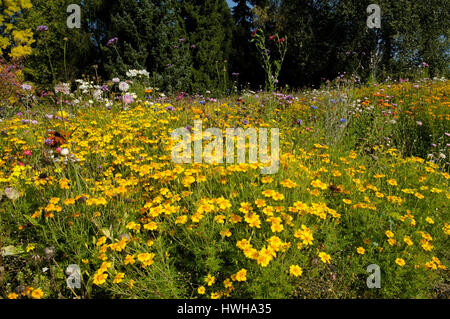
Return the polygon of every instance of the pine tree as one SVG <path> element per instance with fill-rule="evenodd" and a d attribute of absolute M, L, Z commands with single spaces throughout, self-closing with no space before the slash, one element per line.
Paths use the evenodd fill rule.
<path fill-rule="evenodd" d="M 170 93 L 174 91 L 189 91 L 192 85 L 191 81 L 192 73 L 192 64 L 190 44 L 187 39 L 187 35 L 184 26 L 184 21 L 181 19 L 179 3 L 175 0 L 167 0 L 160 3 L 158 7 L 157 24 L 155 34 L 156 45 L 152 50 L 152 65 L 149 65 L 149 70 L 153 70 L 156 81 L 155 85 Z"/>
<path fill-rule="evenodd" d="M 224 66 L 228 61 L 230 56 L 232 44 L 232 34 L 233 22 L 230 10 L 225 0 L 181 0 L 182 16 L 185 22 L 186 29 L 190 43 L 196 47 L 192 50 L 193 66 L 192 74 L 193 76 L 194 89 L 199 90 L 205 90 L 217 88 L 224 85 L 223 77 L 228 75 L 224 70 Z"/>
<path fill-rule="evenodd" d="M 250 41 L 251 37 L 252 21 L 253 16 L 247 0 L 233 0 L 236 4 L 232 11 L 235 24 L 235 27 L 233 31 L 233 44 L 232 57 L 230 63 L 232 73 L 233 73 L 238 85 L 245 85 L 249 82 L 253 87 L 257 87 L 263 84 L 264 74 L 263 69 L 257 66 L 257 53 L 254 45 Z"/>

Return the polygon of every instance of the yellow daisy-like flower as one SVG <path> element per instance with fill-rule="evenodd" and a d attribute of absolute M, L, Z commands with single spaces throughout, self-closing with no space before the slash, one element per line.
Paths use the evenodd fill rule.
<path fill-rule="evenodd" d="M 362 247 L 358 247 L 357 249 L 357 253 L 361 255 L 364 255 L 365 253 L 365 249 Z"/>
<path fill-rule="evenodd" d="M 318 256 L 319 256 L 323 263 L 328 264 L 326 263 L 330 264 L 331 258 L 332 257 L 328 254 L 324 252 L 319 252 Z"/>
<path fill-rule="evenodd" d="M 298 265 L 291 265 L 290 267 L 289 274 L 292 276 L 298 277 L 302 275 L 303 272 L 302 268 Z"/>
<path fill-rule="evenodd" d="M 399 258 L 398 257 L 395 261 L 397 265 L 400 265 L 398 266 L 402 267 L 406 264 L 404 260 L 405 259 Z"/>
<path fill-rule="evenodd" d="M 130 255 L 127 255 L 124 260 L 124 264 L 126 265 L 130 264 L 134 264 L 135 262 L 134 256 Z"/>
<path fill-rule="evenodd" d="M 33 290 L 31 293 L 32 298 L 35 299 L 40 299 L 42 298 L 44 294 L 42 290 L 40 288 Z"/>
<path fill-rule="evenodd" d="M 245 269 L 241 269 L 240 271 L 236 273 L 236 280 L 241 282 L 242 281 L 246 281 L 247 279 L 246 274 L 247 276 L 247 270 Z"/>
<path fill-rule="evenodd" d="M 215 282 L 215 277 L 210 275 L 209 273 L 208 275 L 205 279 L 205 283 L 206 282 L 208 286 L 212 286 Z"/>
<path fill-rule="evenodd" d="M 10 299 L 18 299 L 19 295 L 15 293 L 9 293 L 7 298 Z"/>
<path fill-rule="evenodd" d="M 177 218 L 175 222 L 175 224 L 184 224 L 188 221 L 188 217 L 185 215 L 184 215 L 177 217 Z"/>
<path fill-rule="evenodd" d="M 108 276 L 108 274 L 102 273 L 97 272 L 94 276 L 93 278 L 93 282 L 94 284 L 99 286 L 105 283 L 106 280 Z"/>
<path fill-rule="evenodd" d="M 413 243 L 410 237 L 411 236 L 405 236 L 403 240 L 404 240 L 405 243 L 409 246 L 413 245 Z"/>
<path fill-rule="evenodd" d="M 114 285 L 115 284 L 119 284 L 118 283 L 122 282 L 123 279 L 125 275 L 124 273 L 118 273 L 113 280 Z"/>
<path fill-rule="evenodd" d="M 205 287 L 204 286 L 200 286 L 197 290 L 198 294 L 202 295 L 205 294 Z"/>

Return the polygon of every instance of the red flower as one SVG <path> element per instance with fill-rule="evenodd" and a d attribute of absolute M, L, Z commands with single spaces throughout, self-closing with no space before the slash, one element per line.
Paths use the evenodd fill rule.
<path fill-rule="evenodd" d="M 269 37 L 269 40 L 272 40 L 276 37 L 273 35 Z"/>
<path fill-rule="evenodd" d="M 284 36 L 283 38 L 281 38 L 276 42 L 280 43 L 285 41 L 285 40 Z"/>
<path fill-rule="evenodd" d="M 251 37 L 254 37 L 258 31 L 258 29 L 256 29 L 252 32 Z"/>

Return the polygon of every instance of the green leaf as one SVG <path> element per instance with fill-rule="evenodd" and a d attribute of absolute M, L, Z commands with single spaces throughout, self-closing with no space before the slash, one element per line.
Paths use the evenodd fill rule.
<path fill-rule="evenodd" d="M 37 226 L 40 224 L 33 218 L 27 215 L 23 215 L 32 225 Z"/>
<path fill-rule="evenodd" d="M 13 256 L 17 255 L 22 254 L 25 252 L 23 248 L 21 247 L 17 247 L 10 245 L 11 246 L 3 247 L 1 250 L 1 254 L 3 257 L 6 256 Z"/>

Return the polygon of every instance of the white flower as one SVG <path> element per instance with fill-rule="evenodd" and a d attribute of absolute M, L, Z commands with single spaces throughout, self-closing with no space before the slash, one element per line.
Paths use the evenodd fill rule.
<path fill-rule="evenodd" d="M 119 86 L 120 91 L 125 92 L 127 92 L 129 89 L 129 85 L 125 82 L 121 82 L 120 81 Z"/>
<path fill-rule="evenodd" d="M 138 71 L 134 69 L 132 70 L 130 70 L 126 73 L 127 77 L 136 77 L 138 75 Z"/>
<path fill-rule="evenodd" d="M 70 94 L 70 84 L 68 83 L 60 83 L 53 89 L 55 89 L 55 93 L 62 93 L 67 95 Z"/>
<path fill-rule="evenodd" d="M 98 101 L 100 98 L 101 100 L 102 93 L 103 92 L 99 89 L 96 89 L 93 93 L 93 98 Z"/>
<path fill-rule="evenodd" d="M 114 78 L 113 77 L 112 82 L 117 83 L 121 82 L 120 81 L 120 79 L 118 78 Z"/>
<path fill-rule="evenodd" d="M 146 71 L 146 70 L 143 70 L 139 71 L 139 74 L 146 77 L 149 77 L 149 72 Z"/>
<path fill-rule="evenodd" d="M 60 154 L 63 156 L 67 156 L 69 154 L 69 150 L 67 148 L 63 148 L 62 150 L 61 148 Z"/>

